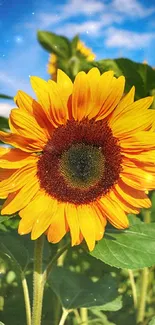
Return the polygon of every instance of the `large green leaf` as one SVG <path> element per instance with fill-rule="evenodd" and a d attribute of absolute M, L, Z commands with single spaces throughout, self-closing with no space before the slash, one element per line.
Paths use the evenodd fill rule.
<path fill-rule="evenodd" d="M 104 238 L 98 242 L 93 252 L 89 253 L 94 257 L 108 264 L 119 268 L 123 268 L 136 269 L 145 267 L 155 265 L 155 223 L 146 224 L 142 223 L 138 223 L 126 230 L 119 230 L 112 228 L 107 229 Z"/>
<path fill-rule="evenodd" d="M 43 46 L 42 47 L 51 53 L 55 53 L 57 55 L 61 58 L 68 58 L 71 54 L 71 46 L 69 41 L 66 37 L 62 36 L 59 36 L 53 33 L 45 31 L 38 31 L 37 35 L 39 43 Z"/>
<path fill-rule="evenodd" d="M 2 116 L 0 116 L 0 129 L 9 129 L 8 119 Z"/>
<path fill-rule="evenodd" d="M 155 70 L 146 64 L 141 63 L 137 63 L 131 60 L 124 58 L 120 58 L 118 59 L 112 60 L 108 59 L 100 61 L 99 62 L 93 64 L 98 65 L 98 66 L 101 71 L 104 71 L 112 69 L 115 73 L 117 77 L 123 74 L 126 78 L 126 91 L 130 91 L 128 90 L 134 85 L 136 88 L 136 99 L 150 95 L 151 91 L 155 88 Z"/>
<path fill-rule="evenodd" d="M 122 296 L 119 296 L 111 302 L 109 302 L 103 305 L 99 306 L 91 307 L 91 311 L 92 310 L 96 309 L 95 310 L 111 311 L 117 311 L 121 309 L 122 307 Z"/>
<path fill-rule="evenodd" d="M 93 308 L 91 308 L 90 311 L 95 317 L 96 315 L 96 318 L 88 321 L 88 324 L 99 325 L 117 325 L 117 324 L 112 322 L 108 320 L 107 316 L 101 311 L 97 310 Z"/>
<path fill-rule="evenodd" d="M 155 316 L 154 316 L 149 323 L 149 325 L 155 325 Z"/>
<path fill-rule="evenodd" d="M 119 77 L 120 75 L 124 75 L 126 79 L 125 92 L 129 91 L 133 85 L 134 85 L 136 89 L 135 98 L 137 99 L 150 95 L 152 95 L 152 93 L 155 88 L 155 70 L 151 67 L 146 64 L 140 63 L 135 62 L 126 58 L 120 58 L 118 59 L 107 59 L 98 61 L 90 62 L 81 62 L 81 70 L 83 70 L 87 71 L 94 66 L 98 67 L 101 72 L 102 73 L 109 70 L 113 70 L 114 71 L 116 76 Z"/>
<path fill-rule="evenodd" d="M 79 36 L 77 35 L 72 39 L 71 43 L 72 53 L 72 55 L 75 55 L 77 51 L 77 45 L 79 40 Z"/>
<path fill-rule="evenodd" d="M 13 97 L 3 94 L 0 94 L 0 100 L 1 98 L 4 99 L 8 99 L 13 100 Z"/>
<path fill-rule="evenodd" d="M 0 224 L 14 217 L 14 215 L 2 216 L 0 214 Z"/>
<path fill-rule="evenodd" d="M 0 256 L 2 259 L 6 257 L 10 259 L 14 265 L 16 267 L 17 271 L 22 272 L 24 271 L 29 261 L 29 253 L 26 247 L 23 245 L 22 238 L 21 236 L 17 237 L 16 236 L 16 235 L 5 233 L 0 233 Z"/>
<path fill-rule="evenodd" d="M 52 272 L 49 278 L 49 283 L 51 287 L 56 294 L 59 298 L 64 308 L 68 309 L 84 307 L 91 307 L 100 306 L 100 309 L 104 310 L 115 310 L 122 307 L 118 303 L 116 308 L 116 299 L 118 296 L 117 288 L 115 279 L 110 275 L 106 275 L 101 279 L 95 283 L 85 276 L 78 273 L 72 272 L 68 270 L 63 267 L 55 267 Z"/>

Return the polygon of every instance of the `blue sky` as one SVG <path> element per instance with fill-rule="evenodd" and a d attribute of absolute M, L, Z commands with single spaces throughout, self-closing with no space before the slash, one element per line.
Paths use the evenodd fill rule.
<path fill-rule="evenodd" d="M 13 96 L 19 88 L 32 95 L 32 91 L 29 84 L 29 75 L 36 75 L 48 79 L 46 69 L 48 58 L 48 53 L 41 48 L 36 39 L 36 32 L 38 29 L 51 31 L 71 38 L 78 33 L 87 46 L 91 48 L 97 54 L 97 59 L 108 58 L 127 57 L 138 62 L 142 62 L 146 59 L 150 65 L 155 66 L 155 5 L 153 0 L 112 0 L 108 1 L 104 0 L 68 0 L 64 1 L 46 0 L 30 0 L 24 1 L 18 0 L 0 0 L 0 36 L 1 40 L 0 45 L 0 93 L 5 93 Z M 2 110 L 9 110 L 9 102 L 0 101 L 0 115 L 2 115 Z"/>

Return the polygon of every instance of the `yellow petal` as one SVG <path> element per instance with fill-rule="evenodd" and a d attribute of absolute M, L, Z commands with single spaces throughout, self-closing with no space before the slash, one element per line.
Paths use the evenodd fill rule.
<path fill-rule="evenodd" d="M 75 79 L 73 87 L 72 100 L 72 115 L 74 119 L 80 121 L 89 114 L 89 112 L 91 108 L 91 98 L 90 89 L 87 77 L 87 75 L 82 71 L 83 72 L 79 72 Z"/>
<path fill-rule="evenodd" d="M 107 194 L 107 195 L 103 197 L 99 200 L 100 206 L 103 212 L 103 213 L 109 222 L 115 227 L 119 229 L 123 229 L 128 227 L 129 226 L 129 222 L 125 213 L 115 201 L 110 198 L 110 195 Z"/>
<path fill-rule="evenodd" d="M 0 166 L 1 168 L 14 169 L 20 168 L 27 165 L 28 164 L 33 164 L 37 163 L 38 159 L 38 158 L 36 154 L 31 154 L 23 151 L 19 149 L 1 148 L 0 149 Z"/>
<path fill-rule="evenodd" d="M 112 113 L 112 112 L 118 104 L 119 103 L 124 91 L 125 80 L 126 79 L 122 76 L 117 79 L 115 78 L 112 79 L 110 90 L 109 88 L 110 92 L 107 91 L 105 98 L 100 109 L 97 118 L 96 116 L 96 120 L 101 120 L 108 116 L 108 115 Z M 103 90 L 104 92 L 104 87 Z"/>
<path fill-rule="evenodd" d="M 126 150 L 126 152 L 132 152 L 130 151 L 137 153 L 141 152 L 144 150 L 150 150 L 154 149 L 155 145 L 155 133 L 154 133 L 150 131 L 148 132 L 144 131 L 140 131 L 135 133 L 129 137 L 127 138 L 123 138 L 119 141 L 121 148 Z"/>
<path fill-rule="evenodd" d="M 72 92 L 73 88 L 73 84 L 71 80 L 62 70 L 58 69 L 57 74 L 57 83 L 59 87 L 60 91 L 60 93 L 65 102 L 67 103 L 68 99 Z"/>
<path fill-rule="evenodd" d="M 49 111 L 53 125 L 57 127 L 58 125 L 65 124 L 67 120 L 68 116 L 67 106 L 65 105 L 63 99 L 62 101 L 63 96 L 61 94 L 61 89 L 53 80 L 49 80 L 48 82 L 49 90 L 49 96 L 51 103 L 50 109 Z"/>
<path fill-rule="evenodd" d="M 116 108 L 113 112 L 111 117 L 110 118 L 111 124 L 112 122 L 112 121 L 118 118 L 121 118 L 121 114 L 125 114 L 124 113 L 129 111 L 130 109 L 128 108 L 132 106 L 131 105 L 134 101 L 135 89 L 134 85 L 129 92 L 122 98 L 119 104 L 118 104 Z"/>
<path fill-rule="evenodd" d="M 24 92 L 22 91 L 18 91 L 16 96 L 15 99 L 20 111 L 27 113 L 35 118 L 36 121 L 39 125 L 44 131 L 47 135 L 50 135 L 53 131 L 53 127 L 48 118 L 48 114 L 47 114 L 46 110 L 44 111 L 41 105 L 35 100 Z"/>
<path fill-rule="evenodd" d="M 109 125 L 113 132 L 113 135 L 120 138 L 122 137 L 129 136 L 131 133 L 136 132 L 147 130 L 151 128 L 154 120 L 155 120 L 155 114 L 154 110 L 142 110 L 141 114 L 138 110 L 136 111 L 134 111 L 134 119 L 133 116 L 133 112 L 126 112 L 123 114 L 122 114 L 120 118 L 113 120 L 110 119 L 109 124 Z"/>
<path fill-rule="evenodd" d="M 37 139 L 41 144 L 41 146 L 44 146 L 47 142 L 49 138 L 43 128 L 42 129 L 36 121 L 34 117 L 27 113 L 19 110 L 20 109 L 14 109 L 11 111 L 10 118 L 10 123 L 13 128 L 14 133 L 19 134 L 24 137 L 29 138 L 36 140 Z"/>
<path fill-rule="evenodd" d="M 79 238 L 80 232 L 78 216 L 77 210 L 75 205 L 71 204 L 66 204 L 65 208 L 65 212 L 66 218 L 69 228 L 71 236 L 72 242 L 72 246 L 76 245 L 77 242 L 79 242 Z"/>
<path fill-rule="evenodd" d="M 93 118 L 97 116 L 101 110 L 101 109 L 108 98 L 113 88 L 111 88 L 115 85 L 116 81 L 116 78 L 113 77 L 114 73 L 113 71 L 109 71 L 104 73 L 100 76 L 98 69 L 94 68 L 89 72 L 88 77 L 88 78 L 90 85 L 91 92 L 92 98 L 92 109 L 88 117 L 89 117 L 89 119 Z M 89 81 L 89 76 L 90 76 L 90 80 Z"/>
<path fill-rule="evenodd" d="M 64 236 L 68 230 L 68 229 L 65 216 L 65 204 L 63 203 L 59 203 L 56 211 L 51 221 L 51 224 L 48 230 L 47 235 L 48 241 L 54 243 L 58 243 Z"/>
<path fill-rule="evenodd" d="M 26 152 L 38 152 L 42 151 L 43 147 L 43 146 L 36 138 L 36 140 L 28 138 L 22 136 L 17 134 L 9 133 L 1 131 L 0 132 L 0 140 L 7 144 L 9 144 L 17 148 L 25 151 Z"/>
<path fill-rule="evenodd" d="M 9 215 L 19 211 L 29 204 L 29 203 L 38 191 L 39 189 L 39 183 L 37 177 L 34 177 L 22 187 L 23 188 L 18 191 L 10 194 L 9 195 L 2 208 L 1 214 L 3 215 L 5 214 L 9 214 Z"/>
<path fill-rule="evenodd" d="M 115 186 L 112 191 L 110 191 L 109 195 L 111 199 L 118 203 L 118 204 L 122 210 L 123 210 L 127 213 L 139 214 L 138 213 L 140 212 L 140 208 L 137 208 L 132 205 L 123 198 L 125 197 L 123 197 L 116 191 Z"/>
<path fill-rule="evenodd" d="M 26 166 L 16 171 L 7 179 L 0 182 L 0 197 L 7 197 L 9 193 L 12 193 L 18 190 L 28 183 L 30 179 L 34 177 L 36 175 L 37 171 L 37 167 L 35 166 Z"/>
<path fill-rule="evenodd" d="M 50 109 L 51 105 L 51 101 L 49 95 L 49 87 L 48 83 L 44 80 L 38 77 L 31 77 L 30 79 L 31 85 L 37 97 L 40 104 L 44 110 L 48 113 Z"/>
<path fill-rule="evenodd" d="M 19 214 L 22 219 L 20 222 L 18 230 L 19 234 L 24 234 L 28 233 L 32 231 L 31 235 L 31 239 L 34 240 L 41 236 L 47 229 L 50 225 L 51 224 L 51 220 L 55 211 L 57 208 L 57 201 L 49 196 L 45 193 L 42 191 L 40 191 L 28 205 L 22 210 L 21 210 Z"/>
<path fill-rule="evenodd" d="M 142 191 L 135 190 L 135 189 L 131 187 L 126 184 L 120 179 L 116 185 L 115 188 L 118 193 L 130 204 L 138 208 L 148 208 L 151 206 L 151 202 L 150 200 L 144 192 Z"/>
<path fill-rule="evenodd" d="M 83 205 L 77 207 L 78 216 L 80 227 L 81 232 L 87 244 L 90 251 L 91 251 L 94 249 L 96 237 L 96 230 L 95 223 L 94 212 L 89 205 L 87 206 L 85 205 L 81 206 Z"/>

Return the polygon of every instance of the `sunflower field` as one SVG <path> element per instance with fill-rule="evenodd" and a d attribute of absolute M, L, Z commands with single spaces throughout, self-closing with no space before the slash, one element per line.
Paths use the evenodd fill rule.
<path fill-rule="evenodd" d="M 48 82 L 33 75 L 30 80 L 34 94 L 33 98 L 20 89 L 14 97 L 15 106 L 10 113 L 9 119 L 0 116 L 0 198 L 1 204 L 0 227 L 0 325 L 139 325 L 155 325 L 155 106 L 155 69 L 145 63 L 138 63 L 125 58 L 97 60 L 94 52 L 82 42 L 77 34 L 72 40 L 50 32 L 40 30 L 37 35 L 39 44 L 50 54 L 47 64 Z M 7 94 L 1 94 L 0 98 L 13 99 Z"/>

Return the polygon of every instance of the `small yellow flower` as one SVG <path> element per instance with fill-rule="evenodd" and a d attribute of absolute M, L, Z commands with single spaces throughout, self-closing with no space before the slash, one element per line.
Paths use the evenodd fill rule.
<path fill-rule="evenodd" d="M 51 75 L 52 79 L 55 81 L 56 81 L 57 75 L 57 68 L 58 70 L 57 63 L 57 55 L 53 54 L 50 54 L 47 69 L 48 74 Z M 94 60 L 95 59 L 95 55 L 90 48 L 87 48 L 84 43 L 79 40 L 77 44 L 77 49 L 84 57 L 85 55 L 86 60 L 89 61 L 89 62 Z"/>
<path fill-rule="evenodd" d="M 81 52 L 80 53 L 84 55 L 86 59 L 86 60 L 90 62 L 94 60 L 96 56 L 92 51 L 91 49 L 86 47 L 84 43 L 85 42 L 83 42 L 79 40 L 77 44 L 77 50 Z"/>
<path fill-rule="evenodd" d="M 9 121 L 11 133 L 0 131 L 0 139 L 16 148 L 0 148 L 0 180 L 0 198 L 7 198 L 2 209 L 2 215 L 19 212 L 21 219 L 19 225 L 19 234 L 26 234 L 31 233 L 31 237 L 34 241 L 45 232 L 49 242 L 58 243 L 66 233 L 70 232 L 72 245 L 79 245 L 84 239 L 88 246 L 89 250 L 93 250 L 95 243 L 103 237 L 107 220 L 116 228 L 123 229 L 128 227 L 127 213 L 138 213 L 140 208 L 148 208 L 152 205 L 145 191 L 155 189 L 155 134 L 152 127 L 155 120 L 155 111 L 148 109 L 152 102 L 152 97 L 144 98 L 134 102 L 134 87 L 123 97 L 125 77 L 114 78 L 112 70 L 101 75 L 97 68 L 93 68 L 87 73 L 79 72 L 73 84 L 64 72 L 58 69 L 57 83 L 52 80 L 47 82 L 37 77 L 31 77 L 32 87 L 37 97 L 37 101 L 21 91 L 17 92 L 16 101 L 18 108 L 11 110 Z"/>

